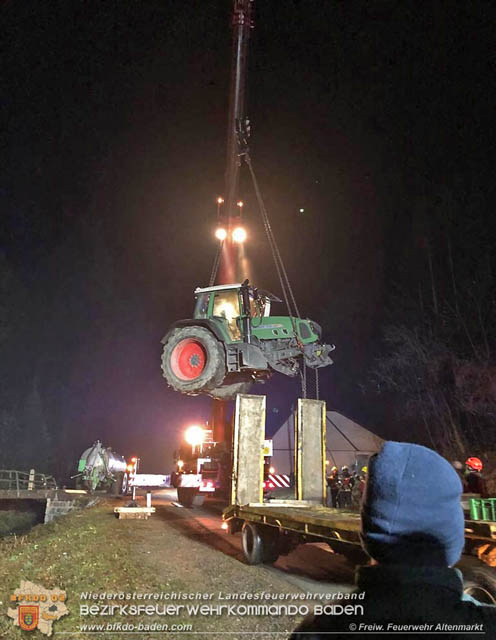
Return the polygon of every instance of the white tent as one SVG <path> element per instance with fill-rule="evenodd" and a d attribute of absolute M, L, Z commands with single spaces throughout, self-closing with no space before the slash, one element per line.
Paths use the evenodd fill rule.
<path fill-rule="evenodd" d="M 326 435 L 327 460 L 329 460 L 329 466 L 336 465 L 339 469 L 344 465 L 351 467 L 356 464 L 359 469 L 366 464 L 369 456 L 379 451 L 384 441 L 378 436 L 338 412 L 328 411 L 326 415 L 327 428 Z M 288 474 L 294 471 L 294 416 L 290 415 L 273 436 L 273 454 L 271 463 L 277 473 Z"/>

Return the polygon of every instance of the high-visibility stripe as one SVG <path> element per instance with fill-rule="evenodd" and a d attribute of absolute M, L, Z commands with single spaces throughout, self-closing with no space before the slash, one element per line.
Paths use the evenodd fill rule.
<path fill-rule="evenodd" d="M 290 487 L 291 485 L 289 476 L 284 474 L 269 474 L 268 477 L 268 481 L 272 482 L 276 487 Z"/>

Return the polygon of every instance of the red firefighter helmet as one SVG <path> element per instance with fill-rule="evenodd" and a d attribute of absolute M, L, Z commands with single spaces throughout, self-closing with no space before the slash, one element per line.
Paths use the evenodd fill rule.
<path fill-rule="evenodd" d="M 483 468 L 483 464 L 481 460 L 479 458 L 475 457 L 470 457 L 466 460 L 465 465 L 471 470 L 481 472 Z"/>

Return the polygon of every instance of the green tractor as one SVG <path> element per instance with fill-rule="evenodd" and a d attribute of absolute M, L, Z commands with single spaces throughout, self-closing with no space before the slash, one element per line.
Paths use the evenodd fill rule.
<path fill-rule="evenodd" d="M 314 321 L 292 317 L 270 315 L 271 303 L 282 301 L 269 292 L 251 287 L 247 280 L 242 284 L 234 284 L 195 289 L 196 302 L 193 319 L 175 322 L 163 338 L 162 368 L 164 377 L 173 389 L 189 395 L 208 394 L 214 398 L 227 399 L 234 397 L 238 393 L 247 393 L 254 382 L 267 380 L 274 371 L 290 376 L 297 376 L 302 362 L 314 369 L 332 364 L 329 354 L 335 347 L 321 343 L 321 327 Z"/>

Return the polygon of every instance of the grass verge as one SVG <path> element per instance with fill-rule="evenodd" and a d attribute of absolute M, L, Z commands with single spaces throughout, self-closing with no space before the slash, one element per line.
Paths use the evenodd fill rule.
<path fill-rule="evenodd" d="M 24 579 L 49 589 L 58 587 L 66 591 L 69 614 L 54 623 L 54 637 L 64 640 L 87 639 L 100 640 L 176 638 L 207 638 L 211 640 L 231 638 L 286 638 L 302 616 L 227 614 L 193 614 L 184 607 L 178 615 L 165 617 L 157 614 L 135 616 L 117 615 L 80 617 L 80 605 L 93 603 L 80 597 L 83 592 L 103 593 L 206 593 L 209 599 L 182 603 L 186 605 L 211 604 L 234 604 L 222 602 L 222 594 L 239 593 L 287 593 L 289 600 L 281 602 L 291 603 L 292 594 L 300 591 L 264 567 L 250 567 L 242 563 L 225 539 L 203 527 L 186 513 L 171 506 L 158 507 L 157 514 L 147 521 L 119 520 L 113 516 L 113 507 L 119 502 L 106 500 L 94 507 L 70 513 L 48 524 L 35 526 L 28 535 L 0 541 L 0 612 L 0 639 L 19 640 L 28 636 L 34 640 L 46 637 L 37 630 L 29 633 L 21 631 L 6 615 L 10 596 Z M 191 624 L 190 634 L 170 632 L 164 633 L 145 632 L 129 634 L 117 632 L 114 625 L 131 624 Z M 87 623 L 105 624 L 112 632 L 81 632 L 80 625 Z M 136 604 L 171 604 L 175 601 L 156 601 L 152 599 L 130 602 Z M 123 604 L 118 599 L 104 603 Z"/>

